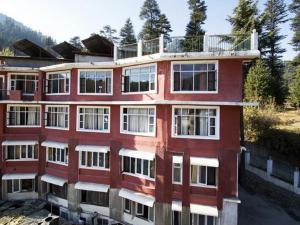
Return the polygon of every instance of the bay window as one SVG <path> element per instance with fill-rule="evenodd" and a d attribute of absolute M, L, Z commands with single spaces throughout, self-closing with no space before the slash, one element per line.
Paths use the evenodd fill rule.
<path fill-rule="evenodd" d="M 45 124 L 46 128 L 51 128 L 68 129 L 69 125 L 69 110 L 68 106 L 46 106 L 45 119 Z"/>
<path fill-rule="evenodd" d="M 154 178 L 155 174 L 155 160 L 149 160 L 131 157 L 125 156 L 123 158 L 123 172 L 124 172 L 135 175 L 142 176 L 148 178 Z"/>
<path fill-rule="evenodd" d="M 63 148 L 47 147 L 47 161 L 59 164 L 68 165 L 68 148 Z"/>
<path fill-rule="evenodd" d="M 12 105 L 8 105 L 7 108 L 7 126 L 17 126 L 32 127 L 36 127 L 40 126 L 40 106 L 26 106 Z"/>
<path fill-rule="evenodd" d="M 88 168 L 105 169 L 109 169 L 110 165 L 109 160 L 110 162 L 110 154 L 109 152 L 105 153 L 101 152 L 83 151 L 80 151 L 80 167 L 83 168 Z"/>
<path fill-rule="evenodd" d="M 10 90 L 15 91 L 13 90 L 18 90 L 22 92 L 23 95 L 34 95 L 35 91 L 37 90 L 38 76 L 37 74 L 11 74 L 9 78 L 10 80 L 9 79 Z"/>
<path fill-rule="evenodd" d="M 137 66 L 123 69 L 123 84 L 122 89 L 123 93 L 128 93 L 151 92 L 155 92 L 156 88 L 156 65 L 147 65 L 145 66 Z"/>
<path fill-rule="evenodd" d="M 216 220 L 217 221 L 216 217 L 212 216 L 211 216 L 196 214 L 191 213 L 190 216 L 190 225 L 215 225 L 217 224 Z"/>
<path fill-rule="evenodd" d="M 31 160 L 38 159 L 38 145 L 10 145 L 5 147 L 6 149 L 6 160 Z"/>
<path fill-rule="evenodd" d="M 108 107 L 78 107 L 77 112 L 77 130 L 80 131 L 101 132 L 109 132 L 110 114 L 110 108 Z"/>
<path fill-rule="evenodd" d="M 35 189 L 35 180 L 33 179 L 14 179 L 12 180 L 7 180 L 7 192 L 10 193 L 28 192 L 33 192 Z"/>
<path fill-rule="evenodd" d="M 180 63 L 174 62 L 172 65 L 172 92 L 197 93 L 202 93 L 200 92 L 208 93 L 210 92 L 215 93 L 217 90 L 217 62 L 195 62 L 197 63 L 184 62 Z"/>
<path fill-rule="evenodd" d="M 172 137 L 184 137 L 199 138 L 203 138 L 218 139 L 219 135 L 219 107 L 205 107 L 196 106 L 192 107 L 173 107 L 173 128 Z"/>
<path fill-rule="evenodd" d="M 79 93 L 77 94 L 92 94 L 96 95 L 105 94 L 112 94 L 112 70 L 80 70 L 79 73 Z"/>
<path fill-rule="evenodd" d="M 155 134 L 156 124 L 155 107 L 121 107 L 121 133 L 133 134 L 150 136 L 154 136 Z"/>
<path fill-rule="evenodd" d="M 46 92 L 47 95 L 56 94 L 69 94 L 70 92 L 70 72 L 56 72 L 54 73 L 47 73 L 46 78 L 46 84 L 45 88 Z"/>

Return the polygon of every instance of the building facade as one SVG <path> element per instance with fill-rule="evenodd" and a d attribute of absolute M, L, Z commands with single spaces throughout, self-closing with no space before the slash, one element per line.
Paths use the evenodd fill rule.
<path fill-rule="evenodd" d="M 158 39 L 158 51 L 143 55 L 143 44 L 139 43 L 136 56 L 117 58 L 119 49 L 115 48 L 115 60 L 103 62 L 86 62 L 64 63 L 35 68 L 4 66 L 0 67 L 0 127 L 2 190 L 2 199 L 6 200 L 36 198 L 43 198 L 58 208 L 60 215 L 75 221 L 82 220 L 90 224 L 115 224 L 119 223 L 139 225 L 190 225 L 237 225 L 238 187 L 238 155 L 240 151 L 240 115 L 242 106 L 251 104 L 242 102 L 243 62 L 260 56 L 257 50 L 257 34 L 253 33 L 249 41 L 249 49 L 226 49 L 222 51 L 211 50 L 204 39 L 204 48 L 196 52 L 166 52 L 163 38 Z"/>

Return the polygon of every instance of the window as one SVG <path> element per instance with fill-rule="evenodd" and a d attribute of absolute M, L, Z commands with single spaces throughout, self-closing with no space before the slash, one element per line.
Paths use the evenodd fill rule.
<path fill-rule="evenodd" d="M 175 107 L 173 109 L 173 136 L 180 137 L 206 138 L 210 138 L 217 139 L 218 137 L 218 130 L 219 112 L 218 108 L 214 107 L 205 108 L 201 107 L 187 107 L 183 108 Z"/>
<path fill-rule="evenodd" d="M 148 92 L 152 92 L 156 90 L 156 65 L 150 65 L 146 66 L 141 66 L 129 68 L 125 68 L 123 71 L 124 75 L 123 76 L 123 87 L 122 89 L 124 93 Z"/>
<path fill-rule="evenodd" d="M 109 132 L 110 114 L 110 108 L 106 107 L 78 107 L 78 114 L 77 118 L 78 122 L 78 131 L 82 131 L 101 132 Z"/>
<path fill-rule="evenodd" d="M 55 196 L 60 198 L 67 199 L 67 186 L 65 183 L 62 187 L 57 185 L 51 184 L 49 182 L 48 186 L 49 184 L 49 193 Z"/>
<path fill-rule="evenodd" d="M 38 77 L 37 75 L 27 74 L 29 75 L 22 74 L 18 75 L 13 74 L 15 75 L 10 75 L 10 90 L 19 90 L 21 91 L 23 95 L 33 95 L 37 89 Z"/>
<path fill-rule="evenodd" d="M 141 176 L 148 178 L 154 178 L 155 174 L 155 160 L 148 160 L 130 157 L 124 156 L 123 159 L 123 172 L 124 172 L 136 175 Z"/>
<path fill-rule="evenodd" d="M 96 71 L 88 70 L 86 71 L 79 71 L 79 94 L 112 94 L 112 70 L 103 70 Z"/>
<path fill-rule="evenodd" d="M 34 188 L 35 180 L 33 179 L 16 179 L 12 180 L 7 180 L 7 192 L 10 193 L 28 192 L 32 192 L 36 189 Z"/>
<path fill-rule="evenodd" d="M 69 125 L 69 108 L 66 106 L 46 106 L 45 119 L 45 126 L 48 128 L 53 128 L 68 129 Z"/>
<path fill-rule="evenodd" d="M 31 160 L 38 159 L 38 145 L 17 145 L 13 146 L 6 146 L 6 160 Z"/>
<path fill-rule="evenodd" d="M 181 184 L 182 182 L 182 163 L 174 163 L 173 161 L 173 183 L 177 184 Z"/>
<path fill-rule="evenodd" d="M 107 207 L 109 206 L 109 193 L 100 192 L 92 191 L 81 190 L 81 203 L 82 203 Z"/>
<path fill-rule="evenodd" d="M 47 75 L 46 84 L 45 91 L 46 89 L 46 94 L 69 94 L 70 86 L 70 72 L 57 72 L 53 73 L 48 73 Z"/>
<path fill-rule="evenodd" d="M 64 149 L 59 148 L 47 147 L 48 161 L 51 162 L 61 164 L 67 165 L 68 163 L 68 148 L 64 148 Z"/>
<path fill-rule="evenodd" d="M 124 198 L 123 200 L 124 208 L 124 212 L 128 213 L 132 213 L 131 212 L 132 203 L 131 200 Z"/>
<path fill-rule="evenodd" d="M 149 207 L 145 205 L 138 203 L 136 203 L 136 216 L 140 218 L 145 220 L 154 221 L 154 211 L 153 207 Z"/>
<path fill-rule="evenodd" d="M 38 106 L 14 106 L 10 105 L 12 106 L 7 106 L 7 125 L 10 126 L 22 126 L 33 127 L 40 126 L 40 107 Z"/>
<path fill-rule="evenodd" d="M 210 63 L 202 63 L 173 63 L 173 69 L 172 80 L 173 78 L 172 87 L 172 91 L 175 92 L 217 92 L 217 63 L 214 62 Z"/>
<path fill-rule="evenodd" d="M 97 218 L 97 225 L 106 225 L 110 224 L 107 222 L 110 222 L 106 219 L 101 218 Z"/>
<path fill-rule="evenodd" d="M 80 167 L 97 168 L 102 169 L 107 168 L 105 169 L 109 169 L 110 165 L 109 164 L 110 158 L 110 154 L 109 152 L 105 153 L 99 152 L 81 151 L 80 152 Z"/>
<path fill-rule="evenodd" d="M 181 212 L 177 211 L 172 211 L 172 225 L 180 225 L 182 224 L 181 221 L 182 223 L 181 219 L 182 221 L 181 216 Z"/>
<path fill-rule="evenodd" d="M 215 225 L 217 224 L 216 221 L 217 218 L 216 217 L 203 215 L 197 214 L 190 214 L 190 224 L 193 225 Z"/>
<path fill-rule="evenodd" d="M 216 167 L 200 166 L 195 165 L 191 165 L 191 184 L 194 184 L 206 186 L 215 186 L 218 184 L 216 183 L 217 177 L 217 169 Z"/>
<path fill-rule="evenodd" d="M 124 133 L 142 135 L 154 136 L 155 134 L 156 125 L 155 112 L 155 108 L 153 107 L 149 108 L 139 107 L 121 107 L 122 119 L 121 132 Z"/>

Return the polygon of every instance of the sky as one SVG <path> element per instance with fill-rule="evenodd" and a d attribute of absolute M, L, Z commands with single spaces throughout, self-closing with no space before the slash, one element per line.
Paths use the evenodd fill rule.
<path fill-rule="evenodd" d="M 133 23 L 136 35 L 140 32 L 143 24 L 139 17 L 139 13 L 144 1 L 145 0 L 0 0 L 0 12 L 5 14 L 23 23 L 23 24 L 52 37 L 58 42 L 67 41 L 74 36 L 78 36 L 82 39 L 88 38 L 91 33 L 98 33 L 104 26 L 108 24 L 119 31 L 124 24 L 126 19 L 130 17 Z M 207 19 L 204 28 L 208 34 L 229 34 L 231 29 L 229 22 L 225 20 L 232 14 L 233 9 L 237 4 L 239 0 L 206 0 L 207 8 Z M 171 36 L 183 36 L 185 33 L 185 27 L 189 20 L 189 12 L 187 4 L 187 0 L 157 0 L 162 12 L 166 14 L 171 24 L 173 31 Z M 289 44 L 293 34 L 290 28 L 290 22 L 282 25 L 281 33 L 288 36 L 282 42 L 282 46 L 286 51 L 283 56 L 283 60 L 292 60 L 296 55 L 296 53 Z M 259 0 L 258 7 L 261 12 L 263 9 L 263 5 L 266 0 Z M 292 0 L 286 0 L 286 4 L 290 4 Z M 289 17 L 293 16 L 289 13 Z"/>

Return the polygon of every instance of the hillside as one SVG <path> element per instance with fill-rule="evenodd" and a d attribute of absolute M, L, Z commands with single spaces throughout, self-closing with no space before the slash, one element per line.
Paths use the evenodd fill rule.
<path fill-rule="evenodd" d="M 12 18 L 0 13 L 0 50 L 4 48 L 10 47 L 12 43 L 18 40 L 26 38 L 35 43 L 47 49 L 49 49 L 51 46 L 55 45 L 55 41 L 52 37 L 46 36 L 44 35 L 40 32 L 35 31 L 28 27 L 24 25 L 20 22 L 15 20 Z"/>

